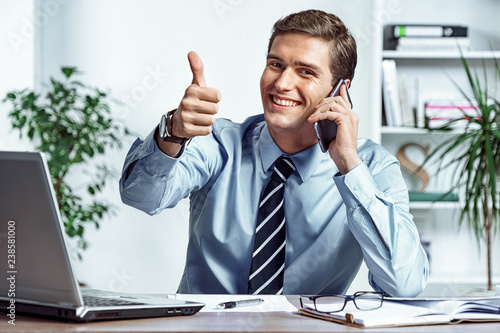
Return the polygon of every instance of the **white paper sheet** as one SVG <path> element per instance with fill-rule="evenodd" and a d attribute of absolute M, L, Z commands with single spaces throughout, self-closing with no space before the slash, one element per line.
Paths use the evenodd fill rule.
<path fill-rule="evenodd" d="M 297 308 L 290 303 L 285 296 L 281 295 L 235 295 L 231 294 L 225 295 L 199 294 L 176 294 L 175 298 L 183 300 L 201 302 L 207 304 L 199 312 L 275 312 L 279 311 L 284 312 L 290 312 L 297 311 Z M 217 309 L 216 307 L 218 303 L 226 302 L 250 299 L 254 299 L 255 298 L 260 298 L 264 300 L 261 304 L 252 306 L 237 307 L 229 309 Z"/>

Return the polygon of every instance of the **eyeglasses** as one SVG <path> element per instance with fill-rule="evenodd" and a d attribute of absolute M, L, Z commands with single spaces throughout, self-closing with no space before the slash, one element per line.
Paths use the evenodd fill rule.
<path fill-rule="evenodd" d="M 352 301 L 357 309 L 365 311 L 370 310 L 379 309 L 382 305 L 385 293 L 381 292 L 371 292 L 361 291 L 356 293 L 353 295 L 329 295 L 307 296 L 300 296 L 300 303 L 302 308 L 306 307 L 320 312 L 329 313 L 339 312 L 344 309 L 348 301 Z"/>

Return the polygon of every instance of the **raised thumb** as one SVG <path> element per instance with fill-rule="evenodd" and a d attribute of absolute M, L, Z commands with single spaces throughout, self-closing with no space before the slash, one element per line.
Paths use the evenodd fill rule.
<path fill-rule="evenodd" d="M 193 76 L 192 84 L 194 84 L 202 87 L 206 87 L 206 82 L 204 76 L 204 69 L 202 60 L 196 52 L 193 51 L 188 53 L 188 58 Z"/>

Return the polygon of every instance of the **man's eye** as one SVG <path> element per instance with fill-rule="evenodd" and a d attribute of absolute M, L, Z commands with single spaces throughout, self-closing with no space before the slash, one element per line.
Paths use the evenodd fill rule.
<path fill-rule="evenodd" d="M 270 65 L 272 67 L 278 68 L 282 68 L 283 67 L 282 64 L 281 64 L 277 62 L 271 62 Z"/>
<path fill-rule="evenodd" d="M 311 76 L 315 74 L 312 72 L 312 71 L 304 69 L 305 70 L 301 70 L 300 72 L 301 74 Z"/>

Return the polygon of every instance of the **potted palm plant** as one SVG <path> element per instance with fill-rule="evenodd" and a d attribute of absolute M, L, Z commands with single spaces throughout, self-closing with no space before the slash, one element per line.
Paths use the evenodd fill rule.
<path fill-rule="evenodd" d="M 488 71 L 484 61 L 481 74 L 476 69 L 471 67 L 462 53 L 461 60 L 472 95 L 453 81 L 463 96 L 477 111 L 473 116 L 461 109 L 463 116 L 459 119 L 452 120 L 433 130 L 440 131 L 449 131 L 454 129 L 457 122 L 465 122 L 465 126 L 460 133 L 449 138 L 441 145 L 434 149 L 423 164 L 433 159 L 441 161 L 438 168 L 438 172 L 449 167 L 456 168 L 451 191 L 458 190 L 462 197 L 462 204 L 459 220 L 461 226 L 465 221 L 473 231 L 479 244 L 485 244 L 487 256 L 488 291 L 493 289 L 492 274 L 492 240 L 500 225 L 499 199 L 500 151 L 500 105 L 498 97 L 498 90 L 500 83 L 500 70 L 498 59 L 493 59 L 495 70 L 492 77 L 488 77 Z"/>
<path fill-rule="evenodd" d="M 107 152 L 109 148 L 121 147 L 123 138 L 130 134 L 126 127 L 113 120 L 111 113 L 111 100 L 106 92 L 86 85 L 73 79 L 73 74 L 79 74 L 76 67 L 62 67 L 64 79 L 61 81 L 51 78 L 44 97 L 29 89 L 9 91 L 3 101 L 11 106 L 9 116 L 13 128 L 19 131 L 20 136 L 26 135 L 35 145 L 36 150 L 46 153 L 52 181 L 67 235 L 77 240 L 77 255 L 81 258 L 81 251 L 87 248 L 88 244 L 84 236 L 86 226 L 90 224 L 98 228 L 103 217 L 113 211 L 113 206 L 105 202 L 98 195 L 104 188 L 107 182 L 114 174 L 112 169 L 105 163 L 95 163 L 94 158 Z M 86 194 L 72 187 L 68 179 L 75 171 L 87 174 L 88 180 L 84 187 Z"/>

